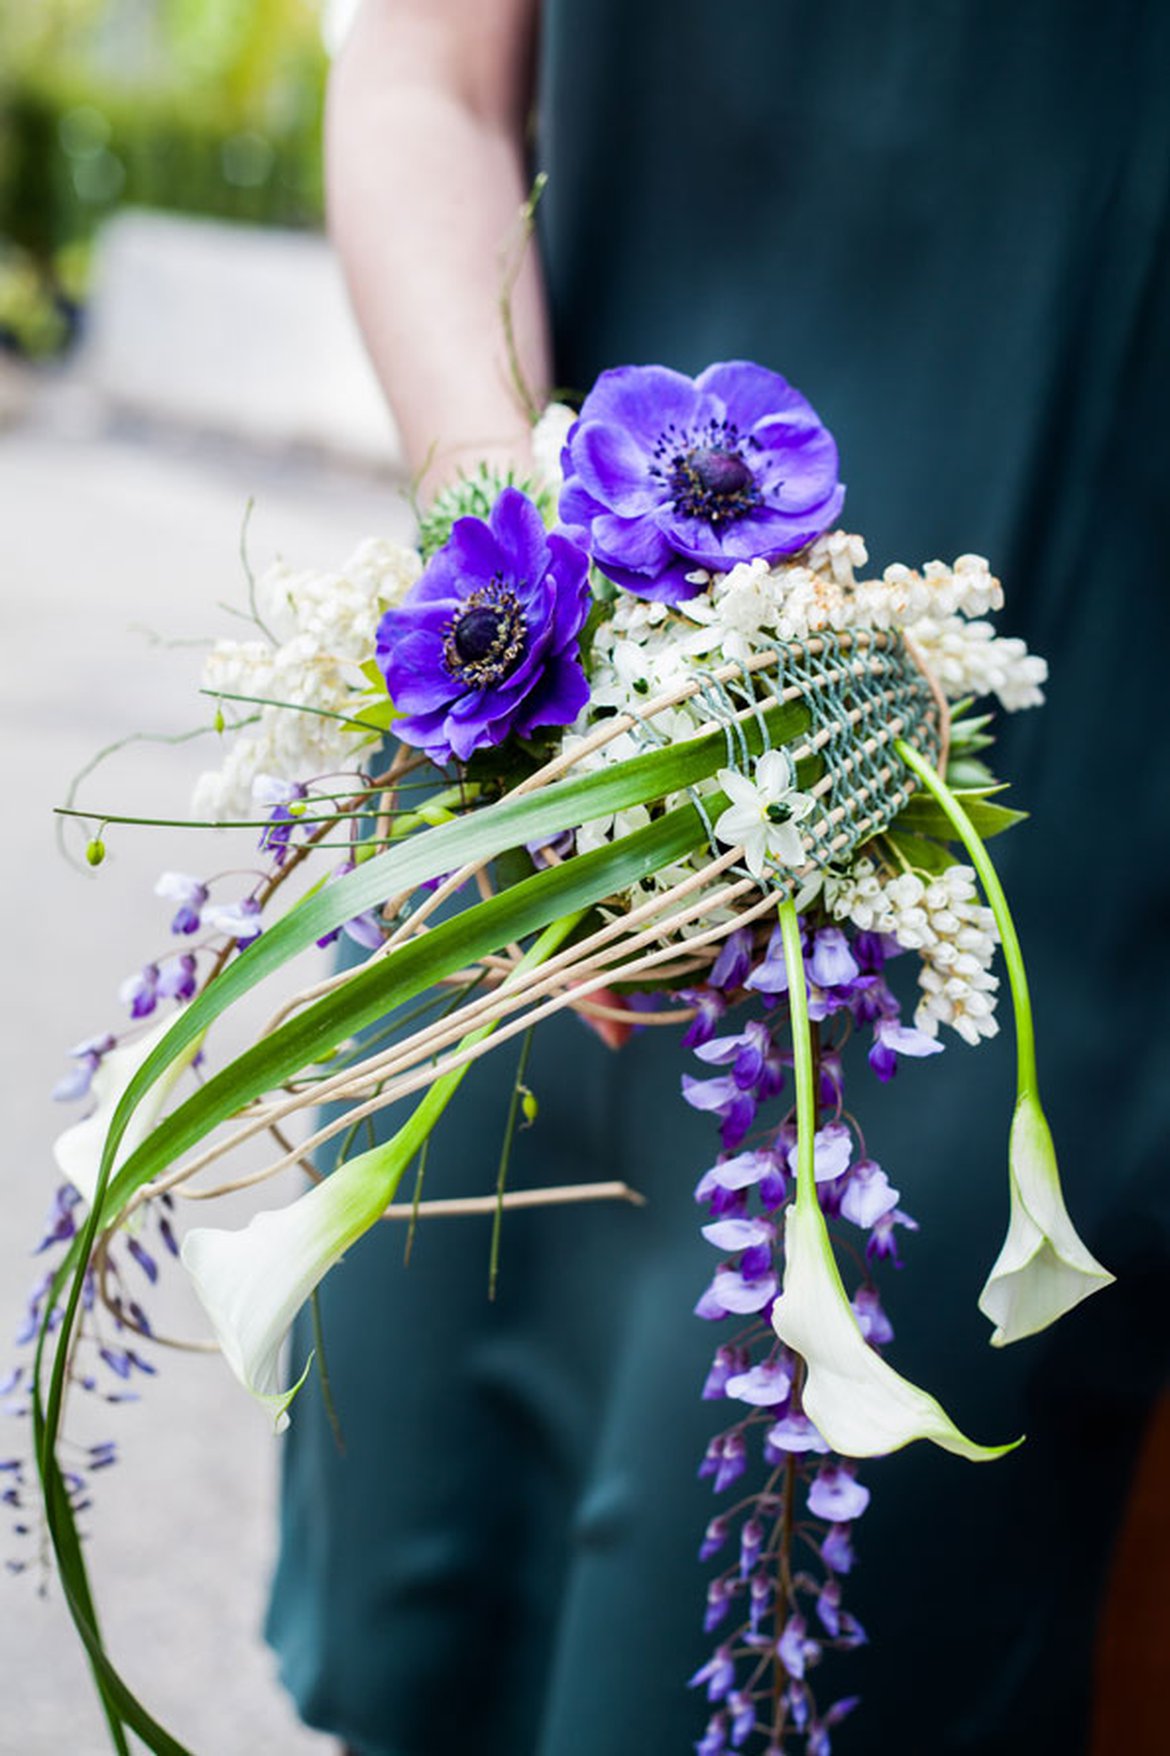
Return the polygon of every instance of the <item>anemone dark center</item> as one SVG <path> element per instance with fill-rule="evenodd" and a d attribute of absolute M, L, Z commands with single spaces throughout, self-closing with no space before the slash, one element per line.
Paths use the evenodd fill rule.
<path fill-rule="evenodd" d="M 482 688 L 502 682 L 515 667 L 524 650 L 527 628 L 520 603 L 513 589 L 497 579 L 473 591 L 448 625 L 444 637 L 444 661 L 448 672 L 469 687 Z"/>
<path fill-rule="evenodd" d="M 690 465 L 702 486 L 711 494 L 723 497 L 741 494 L 753 485 L 752 472 L 742 458 L 735 453 L 705 448 L 695 451 L 691 456 Z"/>
<path fill-rule="evenodd" d="M 738 450 L 701 446 L 676 456 L 672 461 L 669 484 L 676 509 L 687 515 L 701 518 L 715 526 L 740 517 L 758 503 L 759 495 L 751 468 Z"/>
<path fill-rule="evenodd" d="M 490 657 L 499 644 L 504 617 L 501 609 L 496 606 L 483 605 L 474 608 L 464 614 L 456 621 L 452 636 L 457 655 L 463 664 L 479 662 Z"/>

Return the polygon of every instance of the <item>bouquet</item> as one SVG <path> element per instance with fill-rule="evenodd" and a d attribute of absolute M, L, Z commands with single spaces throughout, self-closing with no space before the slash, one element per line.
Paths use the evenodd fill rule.
<path fill-rule="evenodd" d="M 228 1367 L 283 1427 L 314 1361 L 280 1359 L 292 1319 L 351 1243 L 389 1214 L 426 1215 L 421 1179 L 430 1133 L 461 1085 L 495 1074 L 497 1048 L 520 1039 L 498 1187 L 461 1206 L 507 1214 L 506 1159 L 516 1125 L 540 1119 L 523 1079 L 528 1041 L 546 1017 L 570 1007 L 614 1045 L 648 1021 L 679 1027 L 681 1096 L 712 1128 L 711 1160 L 693 1191 L 713 1270 L 694 1307 L 717 1338 L 705 1385 L 716 1429 L 697 1467 L 717 1498 L 699 1553 L 711 1576 L 695 1600 L 714 1647 L 691 1683 L 710 1705 L 695 1721 L 700 1756 L 745 1749 L 823 1754 L 855 1702 L 817 1694 L 818 1660 L 866 1638 L 845 1602 L 852 1527 L 870 1501 L 858 1462 L 923 1439 L 976 1462 L 1012 1448 L 967 1437 L 930 1392 L 900 1374 L 879 1283 L 913 1221 L 846 1104 L 843 1048 L 858 1037 L 877 1087 L 894 1081 L 900 1061 L 973 1048 L 999 1030 L 997 953 L 1009 980 L 1019 1087 L 1010 1129 L 1006 1239 L 978 1298 L 998 1347 L 1038 1331 L 1111 1278 L 1083 1246 L 1066 1211 L 1041 1099 L 1021 946 L 985 843 L 1018 822 L 989 766 L 991 697 L 1010 712 L 1040 703 L 1046 666 L 989 622 L 1003 592 L 980 556 L 868 574 L 865 542 L 836 525 L 844 501 L 835 442 L 806 400 L 774 371 L 729 361 L 691 378 L 657 365 L 605 371 L 576 412 L 554 405 L 537 424 L 531 480 L 481 470 L 443 493 L 422 521 L 418 551 L 370 541 L 334 576 L 273 569 L 248 585 L 252 638 L 218 641 L 204 666 L 225 756 L 198 784 L 192 821 L 260 836 L 256 874 L 161 873 L 173 940 L 122 985 L 122 1021 L 77 1045 L 57 1096 L 90 1106 L 54 1146 L 60 1182 L 42 1247 L 57 1256 L 32 1293 L 26 1337 L 36 1354 L 14 1377 L 31 1415 L 35 1465 L 9 1459 L 6 1497 L 24 1523 L 35 1493 L 118 1750 L 132 1730 L 155 1752 L 182 1749 L 129 1690 L 102 1644 L 77 1529 L 96 1474 L 116 1453 L 103 1442 L 66 1467 L 59 1450 L 69 1398 L 87 1391 L 110 1399 L 155 1366 L 147 1293 L 168 1254 L 190 1274 Z M 240 1186 L 219 1164 L 256 1137 L 274 1149 L 260 1177 L 311 1176 L 238 1230 L 178 1223 L 183 1200 Z M 217 1054 L 217 1021 L 302 954 L 305 982 L 234 1059 Z M 524 1194 L 523 1200 L 637 1199 L 624 1185 L 604 1182 Z M 76 807 L 97 865 L 117 820 Z M 312 1154 L 337 1139 L 335 1169 L 321 1177 Z"/>

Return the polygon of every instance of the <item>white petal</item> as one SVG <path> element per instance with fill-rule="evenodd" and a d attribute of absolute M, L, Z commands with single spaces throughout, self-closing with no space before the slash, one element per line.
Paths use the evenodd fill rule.
<path fill-rule="evenodd" d="M 773 802 L 793 785 L 794 773 L 793 762 L 785 749 L 772 749 L 760 757 L 755 766 L 755 779 L 758 790 L 767 794 L 769 801 Z"/>
<path fill-rule="evenodd" d="M 114 1112 L 132 1078 L 175 1022 L 176 1014 L 169 1017 L 130 1044 L 107 1052 L 94 1075 L 91 1089 L 98 1103 L 91 1114 L 59 1135 L 53 1145 L 54 1160 L 62 1174 L 78 1190 L 89 1205 L 93 1202 L 101 1157 Z M 148 1091 L 133 1114 L 120 1143 L 113 1167 L 115 1172 L 152 1130 L 175 1084 L 200 1049 L 201 1036 L 187 1046 Z"/>
<path fill-rule="evenodd" d="M 752 809 L 757 816 L 761 814 L 762 804 L 757 789 L 751 780 L 736 770 L 725 768 L 717 771 L 717 780 L 722 791 L 726 794 L 733 804 Z"/>
<path fill-rule="evenodd" d="M 766 837 L 769 851 L 779 863 L 791 869 L 797 869 L 805 864 L 806 856 L 802 837 L 793 822 L 767 826 Z"/>
<path fill-rule="evenodd" d="M 968 1439 L 955 1426 L 936 1399 L 901 1376 L 865 1341 L 842 1285 L 820 1207 L 798 1202 L 787 1209 L 785 1237 L 786 1261 L 783 1292 L 773 1309 L 773 1324 L 781 1339 L 804 1358 L 808 1370 L 802 1396 L 803 1409 L 833 1450 L 846 1457 L 882 1456 L 918 1439 L 929 1439 L 943 1449 L 977 1462 L 1000 1456 L 1013 1446 L 984 1447 Z"/>
<path fill-rule="evenodd" d="M 749 837 L 762 834 L 765 826 L 762 814 L 758 808 L 733 803 L 721 813 L 715 824 L 715 836 L 727 845 L 733 846 L 743 844 Z"/>
<path fill-rule="evenodd" d="M 197 1227 L 184 1238 L 180 1257 L 210 1318 L 226 1362 L 243 1385 L 272 1409 L 279 1429 L 287 1424 L 286 1409 L 300 1383 L 283 1392 L 278 1389 L 279 1357 L 284 1338 L 299 1308 L 343 1252 L 377 1220 L 390 1196 L 385 1149 L 378 1148 L 352 1159 L 287 1207 L 257 1214 L 241 1231 Z"/>
<path fill-rule="evenodd" d="M 1042 1330 L 1092 1293 L 1111 1283 L 1115 1277 L 1100 1265 L 1078 1237 L 1064 1203 L 1051 1135 L 1038 1098 L 1026 1090 L 1019 1098 L 1013 1120 L 1009 1149 L 1011 1207 L 1008 1234 L 979 1299 L 979 1308 L 996 1327 L 990 1340 L 997 1347 Z"/>

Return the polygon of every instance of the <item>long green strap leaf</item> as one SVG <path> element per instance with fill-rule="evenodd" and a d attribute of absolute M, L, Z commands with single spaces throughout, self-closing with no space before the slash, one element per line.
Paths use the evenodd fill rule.
<path fill-rule="evenodd" d="M 727 759 L 727 741 L 722 730 L 626 760 L 596 773 L 553 783 L 519 799 L 511 797 L 411 838 L 405 843 L 358 865 L 356 869 L 301 901 L 240 955 L 179 1016 L 130 1083 L 113 1117 L 106 1152 L 111 1162 L 133 1111 L 147 1090 L 179 1053 L 240 997 L 297 954 L 364 911 L 379 906 L 388 896 L 411 890 L 465 864 L 491 858 L 526 843 L 549 839 L 567 828 L 683 790 L 712 775 Z M 777 704 L 762 712 L 772 743 L 787 743 L 808 726 L 808 710 L 801 702 Z M 758 753 L 764 740 L 754 717 L 743 728 L 749 751 Z"/>
<path fill-rule="evenodd" d="M 207 1081 L 156 1127 L 126 1160 L 108 1186 L 102 1223 L 109 1224 L 132 1194 L 249 1101 L 315 1062 L 343 1041 L 467 965 L 571 913 L 579 913 L 696 849 L 707 833 L 695 807 L 689 803 L 614 843 L 535 875 L 406 942 L 390 956 L 356 970 L 347 982 L 295 1015 Z M 721 809 L 721 793 L 710 800 L 713 810 Z"/>

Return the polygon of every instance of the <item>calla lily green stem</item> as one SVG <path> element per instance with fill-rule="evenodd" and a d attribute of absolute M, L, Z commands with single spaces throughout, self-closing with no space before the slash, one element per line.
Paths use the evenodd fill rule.
<path fill-rule="evenodd" d="M 1065 1204 L 1052 1137 L 1039 1097 L 1032 1009 L 1021 949 L 1003 889 L 978 832 L 952 790 L 910 745 L 899 739 L 896 750 L 948 818 L 972 861 L 996 920 L 1011 987 L 1017 1039 L 1017 1096 L 1009 1143 L 1010 1216 L 1007 1237 L 979 1298 L 979 1308 L 993 1324 L 992 1344 L 1000 1347 L 1041 1331 L 1087 1297 L 1111 1283 L 1114 1276 L 1097 1261 L 1078 1236 Z"/>

